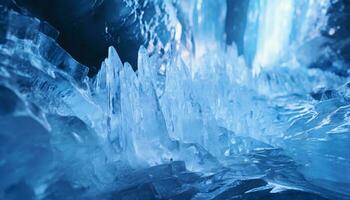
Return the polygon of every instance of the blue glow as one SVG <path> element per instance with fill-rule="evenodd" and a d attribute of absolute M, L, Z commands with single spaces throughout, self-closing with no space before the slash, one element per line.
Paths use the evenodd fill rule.
<path fill-rule="evenodd" d="M 294 10 L 294 0 L 287 0 L 283 1 L 275 0 L 258 0 L 259 7 L 258 20 L 258 34 L 257 49 L 253 64 L 253 73 L 257 74 L 260 72 L 260 68 L 269 67 L 276 65 L 285 51 L 284 51 L 289 44 L 289 40 L 293 24 Z M 251 16 L 248 18 L 252 18 Z"/>
<path fill-rule="evenodd" d="M 226 15 L 232 9 L 225 0 L 163 1 L 106 1 L 92 2 L 94 13 L 85 19 L 92 18 L 91 33 L 76 32 L 90 39 L 97 34 L 97 39 L 105 38 L 113 44 L 104 50 L 108 53 L 95 75 L 88 76 L 88 71 L 96 68 L 80 64 L 56 42 L 57 32 L 50 26 L 18 8 L 20 13 L 0 5 L 0 199 L 194 199 L 299 199 L 350 199 L 350 176 L 346 176 L 350 170 L 350 79 L 348 75 L 336 73 L 336 70 L 347 71 L 349 66 L 338 55 L 338 47 L 349 44 L 333 39 L 341 28 L 328 27 L 332 2 L 327 0 L 251 0 L 248 9 L 245 30 L 237 30 L 239 26 L 230 27 Z M 228 45 L 226 41 L 230 29 L 244 32 L 244 54 L 240 56 L 237 44 Z M 131 51 L 134 44 L 139 44 L 134 66 L 123 61 Z M 106 23 L 97 23 L 102 17 L 107 17 Z M 91 40 L 97 49 L 101 43 Z M 114 5 L 112 14 L 107 5 Z M 243 41 L 237 33 L 236 39 Z M 97 32 L 102 26 L 103 32 Z"/>

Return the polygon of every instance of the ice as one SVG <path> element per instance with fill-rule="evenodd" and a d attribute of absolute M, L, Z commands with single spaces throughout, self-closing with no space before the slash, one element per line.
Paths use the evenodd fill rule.
<path fill-rule="evenodd" d="M 108 140 L 114 147 L 116 151 L 122 151 L 125 145 L 123 145 L 124 139 L 121 135 L 121 124 L 120 126 L 121 118 L 120 91 L 119 72 L 123 65 L 115 49 L 111 47 L 108 51 L 108 56 L 102 64 L 100 71 L 97 76 L 92 79 L 90 83 L 91 87 L 92 98 L 94 102 L 101 107 L 103 114 L 103 125 L 99 131 L 105 133 L 104 138 Z"/>
<path fill-rule="evenodd" d="M 154 164 L 161 163 L 164 158 L 163 149 L 166 151 L 166 143 L 168 143 L 167 131 L 165 127 L 164 119 L 160 111 L 158 102 L 152 81 L 152 72 L 147 70 L 151 70 L 151 63 L 147 63 L 149 60 L 142 60 L 148 55 L 145 55 L 145 49 L 140 49 L 139 54 L 139 63 L 142 63 L 144 68 L 140 68 L 138 76 L 134 72 L 129 64 L 126 63 L 120 74 L 121 84 L 121 96 L 122 118 L 122 133 L 127 139 L 130 146 L 140 160 Z"/>
<path fill-rule="evenodd" d="M 3 144 L 1 166 L 1 199 L 6 189 L 22 183 L 29 186 L 36 196 L 45 195 L 46 189 L 59 178 L 72 183 L 77 179 L 80 183 L 79 187 L 88 187 L 94 185 L 94 191 L 98 190 L 105 184 L 114 180 L 116 167 L 121 171 L 124 165 L 115 155 L 108 157 L 114 149 L 110 147 L 104 137 L 103 127 L 107 127 L 104 123 L 106 118 L 100 105 L 93 101 L 88 84 L 87 68 L 74 60 L 56 44 L 54 40 L 33 27 L 25 25 L 40 24 L 39 20 L 23 16 L 11 11 L 2 10 L 3 18 L 9 24 L 0 46 L 1 90 L 1 122 L 4 129 L 0 132 Z M 19 26 L 22 30 L 17 32 L 14 26 Z"/>
<path fill-rule="evenodd" d="M 56 43 L 57 33 L 52 27 L 37 19 L 0 7 L 0 139 L 0 199 L 20 199 L 23 195 L 35 199 L 64 199 L 68 197 L 78 199 L 253 199 L 261 198 L 276 199 L 348 199 L 350 179 L 344 175 L 350 170 L 349 139 L 349 78 L 308 66 L 316 55 L 312 54 L 305 56 L 303 51 L 316 46 L 320 52 L 324 39 L 319 32 L 328 19 L 325 11 L 330 1 L 272 1 L 257 0 L 249 3 L 245 55 L 239 55 L 236 45 L 228 46 L 224 43 L 224 26 L 226 1 L 184 1 L 175 3 L 154 1 L 160 19 L 172 21 L 165 30 L 172 29 L 174 35 L 164 40 L 160 46 L 168 48 L 161 53 L 154 51 L 152 42 L 138 48 L 137 67 L 122 62 L 114 46 L 108 47 L 108 57 L 102 62 L 98 75 L 88 78 L 88 68 L 80 64 Z"/>
<path fill-rule="evenodd" d="M 172 199 L 190 198 L 194 196 L 198 191 L 193 187 L 188 184 L 193 183 L 199 180 L 199 176 L 197 174 L 189 172 L 186 169 L 184 162 L 172 162 L 174 163 L 160 165 L 146 169 L 140 170 L 133 172 L 126 176 L 121 178 L 119 185 L 122 185 L 119 189 L 113 192 L 111 196 L 116 199 L 152 199 L 163 198 L 167 199 L 174 198 Z M 190 180 L 183 181 L 184 176 L 190 177 L 191 176 Z"/>
<path fill-rule="evenodd" d="M 252 64 L 254 74 L 258 74 L 262 68 L 275 67 L 282 64 L 289 59 L 296 59 L 304 65 L 308 65 L 306 57 L 310 63 L 310 57 L 317 58 L 318 52 L 311 50 L 307 50 L 304 44 L 308 42 L 308 47 L 320 48 L 320 46 L 326 42 L 326 38 L 321 37 L 320 30 L 325 28 L 328 18 L 327 9 L 332 1 L 326 0 L 322 0 L 317 2 L 313 1 L 303 0 L 297 2 L 289 0 L 283 2 L 277 1 L 255 0 L 257 1 L 250 1 L 248 12 L 248 19 L 246 32 L 244 37 L 246 50 L 245 55 L 248 62 Z M 303 51 L 304 53 L 295 54 L 294 51 Z"/>

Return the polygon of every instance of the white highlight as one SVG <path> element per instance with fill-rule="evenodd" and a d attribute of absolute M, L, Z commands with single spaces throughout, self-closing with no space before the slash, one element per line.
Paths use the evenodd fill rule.
<path fill-rule="evenodd" d="M 258 74 L 263 67 L 268 67 L 276 63 L 282 55 L 283 50 L 284 52 L 284 47 L 288 46 L 290 33 L 291 33 L 294 10 L 294 0 L 260 0 L 259 3 L 260 8 L 259 19 L 258 17 L 259 23 L 258 35 L 259 35 L 256 55 L 253 64 L 253 73 Z"/>

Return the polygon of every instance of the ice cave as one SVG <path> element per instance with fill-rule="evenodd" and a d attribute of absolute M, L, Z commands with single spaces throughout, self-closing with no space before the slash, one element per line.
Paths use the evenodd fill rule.
<path fill-rule="evenodd" d="M 350 0 L 0 0 L 0 200 L 7 200 L 259 200 L 350 200 Z"/>

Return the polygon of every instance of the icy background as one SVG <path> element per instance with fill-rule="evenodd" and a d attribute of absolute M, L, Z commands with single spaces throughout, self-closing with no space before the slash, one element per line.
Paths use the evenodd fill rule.
<path fill-rule="evenodd" d="M 350 199 L 350 87 L 347 61 L 338 50 L 348 44 L 348 39 L 335 38 L 342 27 L 331 21 L 336 18 L 334 9 L 345 9 L 342 1 L 320 0 L 252 0 L 247 5 L 246 22 L 242 44 L 227 44 L 227 10 L 231 9 L 226 0 L 142 1 L 112 1 L 119 6 L 121 15 L 105 27 L 105 34 L 113 39 L 113 27 L 130 31 L 127 36 L 142 38 L 143 45 L 132 50 L 137 52 L 137 62 L 132 66 L 127 62 L 122 62 L 114 46 L 108 47 L 108 57 L 103 61 L 97 74 L 88 76 L 89 68 L 77 61 L 56 42 L 59 32 L 47 23 L 23 12 L 13 10 L 7 1 L 0 8 L 0 199 Z M 95 1 L 91 8 L 101 5 L 104 1 Z M 151 15 L 147 15 L 149 4 L 153 5 Z"/>

